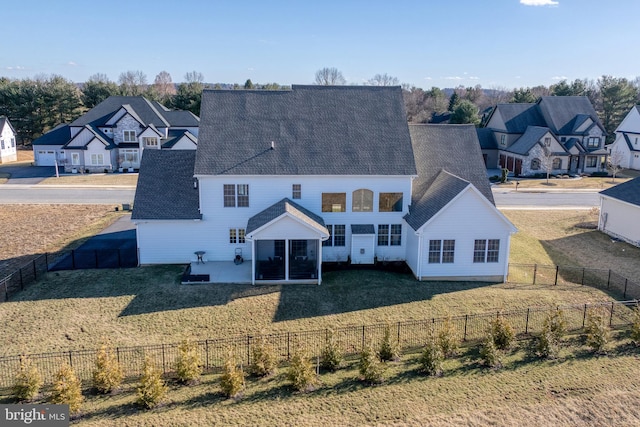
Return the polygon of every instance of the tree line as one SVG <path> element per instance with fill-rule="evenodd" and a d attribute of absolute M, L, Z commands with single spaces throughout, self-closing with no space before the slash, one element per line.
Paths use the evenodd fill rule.
<path fill-rule="evenodd" d="M 18 142 L 24 146 L 61 123 L 69 123 L 110 96 L 114 95 L 131 96 L 142 96 L 159 102 L 169 108 L 188 110 L 199 116 L 202 91 L 206 88 L 223 88 L 221 84 L 211 85 L 206 84 L 202 73 L 195 71 L 186 73 L 182 83 L 176 84 L 168 72 L 162 70 L 150 84 L 142 71 L 127 71 L 120 74 L 117 82 L 111 81 L 104 73 L 93 74 L 85 83 L 77 84 L 57 75 L 43 75 L 19 80 L 0 77 L 0 114 L 8 117 L 18 134 Z M 427 89 L 400 83 L 399 79 L 386 73 L 375 75 L 364 84 L 379 86 L 394 86 L 401 85 L 408 121 L 415 123 L 470 123 L 480 126 L 490 113 L 492 107 L 499 103 L 522 102 L 535 102 L 543 96 L 585 95 L 591 100 L 611 140 L 616 128 L 632 106 L 640 100 L 640 77 L 632 80 L 604 75 L 597 80 L 577 79 L 571 82 L 565 80 L 553 85 L 518 88 L 510 90 L 505 88 L 483 88 L 479 85 L 471 87 L 459 86 L 452 89 L 442 89 L 435 87 Z M 315 85 L 343 85 L 347 83 L 341 71 L 331 67 L 324 67 L 315 73 Z M 243 84 L 223 85 L 228 89 L 251 89 L 278 90 L 290 88 L 276 83 L 256 84 L 249 79 Z"/>

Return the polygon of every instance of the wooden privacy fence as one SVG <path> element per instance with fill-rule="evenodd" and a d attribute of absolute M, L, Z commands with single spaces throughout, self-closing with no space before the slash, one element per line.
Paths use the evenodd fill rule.
<path fill-rule="evenodd" d="M 388 327 L 392 339 L 399 343 L 401 349 L 406 351 L 422 347 L 430 335 L 439 333 L 446 324 L 450 325 L 457 340 L 468 343 L 478 342 L 485 337 L 492 321 L 501 314 L 512 326 L 520 339 L 540 332 L 547 315 L 562 309 L 569 333 L 583 330 L 589 311 L 594 310 L 605 311 L 611 328 L 624 328 L 633 322 L 633 308 L 637 307 L 639 301 L 625 301 L 557 307 L 535 307 L 524 309 L 407 321 L 390 324 L 377 324 L 297 332 L 286 332 L 263 335 L 253 335 L 204 340 L 196 342 L 204 370 L 209 373 L 219 370 L 231 351 L 244 366 L 249 365 L 253 347 L 263 341 L 273 349 L 280 363 L 289 360 L 294 351 L 301 347 L 313 358 L 318 358 L 331 335 L 346 356 L 356 356 L 367 344 L 379 348 Z M 118 360 L 122 367 L 126 378 L 131 379 L 140 376 L 145 357 L 149 357 L 168 376 L 175 371 L 179 343 L 155 345 L 130 347 L 118 347 L 114 349 Z M 50 384 L 55 374 L 63 364 L 71 365 L 79 378 L 88 383 L 95 368 L 96 350 L 72 350 L 68 351 L 37 354 L 30 354 L 29 358 L 42 375 L 46 384 Z M 0 388 L 11 387 L 19 367 L 20 355 L 0 356 Z"/>

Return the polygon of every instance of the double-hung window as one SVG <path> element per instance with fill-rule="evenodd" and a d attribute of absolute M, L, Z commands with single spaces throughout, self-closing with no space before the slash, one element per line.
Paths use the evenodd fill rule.
<path fill-rule="evenodd" d="M 292 184 L 292 198 L 295 199 L 301 199 L 301 184 Z"/>
<path fill-rule="evenodd" d="M 102 165 L 104 164 L 104 160 L 103 154 L 91 154 L 91 164 L 94 165 Z"/>
<path fill-rule="evenodd" d="M 429 244 L 428 263 L 454 263 L 455 245 L 455 240 L 430 240 Z"/>
<path fill-rule="evenodd" d="M 133 130 L 124 130 L 123 133 L 123 142 L 135 142 L 137 141 L 136 132 Z"/>
<path fill-rule="evenodd" d="M 400 246 L 402 243 L 402 228 L 401 224 L 378 224 L 378 240 L 377 242 L 378 246 Z"/>
<path fill-rule="evenodd" d="M 158 138 L 156 137 L 143 137 L 143 143 L 145 147 L 152 147 L 157 148 L 158 146 Z"/>
<path fill-rule="evenodd" d="M 238 229 L 232 228 L 230 229 L 229 230 L 229 243 L 232 244 L 237 244 L 235 243 L 243 244 L 246 242 L 245 235 L 245 229 Z"/>
<path fill-rule="evenodd" d="M 332 246 L 337 247 L 345 247 L 345 229 L 346 229 L 345 225 L 326 225 L 330 235 L 328 240 L 322 242 L 323 246 L 328 247 Z"/>
<path fill-rule="evenodd" d="M 474 246 L 473 263 L 497 263 L 499 260 L 499 253 L 500 241 L 497 239 L 490 239 L 486 240 L 482 239 L 478 239 L 474 241 Z"/>
<path fill-rule="evenodd" d="M 223 184 L 223 207 L 249 207 L 249 184 Z"/>
<path fill-rule="evenodd" d="M 80 165 L 80 157 L 79 153 L 72 153 L 71 155 L 72 165 Z"/>

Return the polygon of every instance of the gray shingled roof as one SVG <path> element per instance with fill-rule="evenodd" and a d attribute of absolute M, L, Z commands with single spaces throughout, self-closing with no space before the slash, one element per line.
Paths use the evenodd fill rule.
<path fill-rule="evenodd" d="M 291 90 L 281 91 L 227 90 L 205 90 L 203 94 L 195 173 L 209 175 L 227 174 L 244 175 L 415 175 L 416 171 L 400 87 L 346 86 L 294 86 Z"/>
<path fill-rule="evenodd" d="M 351 226 L 351 230 L 352 234 L 357 235 L 368 235 L 375 234 L 375 229 L 373 224 L 352 224 Z"/>
<path fill-rule="evenodd" d="M 502 118 L 505 124 L 506 130 L 509 133 L 518 133 L 523 134 L 528 126 L 546 126 L 546 124 L 538 109 L 537 104 L 527 103 L 511 103 L 507 104 L 498 104 L 491 115 L 498 114 Z"/>
<path fill-rule="evenodd" d="M 246 232 L 248 234 L 258 229 L 266 224 L 283 215 L 288 213 L 321 233 L 330 234 L 325 226 L 323 218 L 317 215 L 303 207 L 286 198 L 285 198 L 251 217 L 248 221 Z"/>
<path fill-rule="evenodd" d="M 480 144 L 482 149 L 498 149 L 498 145 L 493 130 L 486 128 L 477 128 L 476 130 Z"/>
<path fill-rule="evenodd" d="M 633 145 L 627 133 L 623 133 L 623 136 L 628 147 L 631 151 L 640 151 L 640 147 L 638 148 L 634 148 L 634 143 Z"/>
<path fill-rule="evenodd" d="M 166 141 L 162 143 L 162 148 L 172 148 L 183 136 L 188 138 L 190 140 L 197 146 L 197 138 L 192 134 L 188 131 L 184 130 L 170 130 L 168 133 L 168 137 Z"/>
<path fill-rule="evenodd" d="M 8 125 L 14 134 L 15 136 L 16 132 L 15 129 L 14 129 L 9 120 L 6 116 L 2 115 L 1 117 L 0 115 L 0 133 L 1 133 L 5 125 Z"/>
<path fill-rule="evenodd" d="M 416 230 L 471 183 L 494 205 L 494 201 L 482 156 L 474 125 L 409 125 L 418 173 L 418 177 L 413 181 L 413 192 L 410 212 L 405 216 L 405 220 Z"/>
<path fill-rule="evenodd" d="M 84 128 L 89 131 L 94 135 L 93 138 L 77 144 L 74 144 L 74 142 L 81 132 L 78 132 L 75 137 L 70 140 L 64 145 L 63 149 L 81 149 L 86 150 L 89 144 L 95 139 L 96 139 L 104 145 L 105 145 L 106 149 L 111 149 L 116 148 L 116 146 L 111 139 L 107 137 L 101 132 L 92 126 L 90 125 L 85 125 Z"/>
<path fill-rule="evenodd" d="M 195 161 L 195 151 L 187 150 L 145 150 L 141 160 L 140 173 L 136 189 L 132 219 L 137 220 L 150 220 L 173 219 L 178 220 L 201 219 L 199 208 L 198 189 L 194 188 L 193 170 Z"/>
<path fill-rule="evenodd" d="M 535 146 L 546 133 L 550 132 L 550 129 L 546 127 L 532 126 L 528 126 L 524 134 L 519 138 L 510 146 L 505 150 L 513 153 L 518 154 L 525 156 L 528 155 L 529 151 Z"/>
<path fill-rule="evenodd" d="M 70 133 L 70 129 L 69 125 L 65 124 L 61 124 L 56 127 L 43 135 L 32 142 L 32 145 L 63 145 L 67 143 L 71 139 Z"/>
<path fill-rule="evenodd" d="M 187 112 L 181 111 L 171 111 L 157 102 L 152 102 L 141 96 L 110 96 L 70 124 L 73 126 L 83 126 L 87 124 L 92 124 L 98 126 L 103 124 L 125 105 L 127 110 L 135 112 L 136 119 L 140 120 L 145 126 L 152 124 L 157 127 L 178 126 L 192 126 L 197 127 L 199 123 L 197 116 Z"/>
<path fill-rule="evenodd" d="M 547 124 L 546 124 L 556 135 L 568 135 L 575 134 L 574 128 L 582 124 L 588 115 L 600 128 L 604 130 L 595 110 L 589 99 L 585 96 L 544 96 L 538 102 L 539 109 Z"/>
<path fill-rule="evenodd" d="M 635 205 L 640 206 L 640 177 L 637 177 L 631 180 L 617 185 L 608 189 L 601 191 L 600 194 L 626 202 Z"/>

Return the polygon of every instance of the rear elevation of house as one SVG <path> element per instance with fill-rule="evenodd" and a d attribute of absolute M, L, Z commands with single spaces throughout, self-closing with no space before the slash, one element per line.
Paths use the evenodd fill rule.
<path fill-rule="evenodd" d="M 498 104 L 490 115 L 485 128 L 477 130 L 487 168 L 505 168 L 517 176 L 527 176 L 549 172 L 553 174 L 574 174 L 606 171 L 606 161 L 608 153 L 604 146 L 606 133 L 589 99 L 584 96 L 545 96 L 536 103 L 522 103 Z"/>
<path fill-rule="evenodd" d="M 469 125 L 407 125 L 400 87 L 294 86 L 289 91 L 207 90 L 203 93 L 199 143 L 195 152 L 157 151 L 143 157 L 132 219 L 136 222 L 140 264 L 196 262 L 196 251 L 208 262 L 231 262 L 238 254 L 251 265 L 250 283 L 322 282 L 322 263 L 345 262 L 365 265 L 380 262 L 406 262 L 418 279 L 505 280 L 511 234 L 516 231 L 512 224 L 495 208 L 474 127 Z"/>
<path fill-rule="evenodd" d="M 140 96 L 111 96 L 71 123 L 60 125 L 33 142 L 35 164 L 39 166 L 63 166 L 66 172 L 88 171 L 93 172 L 106 172 L 120 169 L 139 170 L 142 155 L 145 150 L 176 149 L 196 150 L 198 136 L 199 118 L 188 111 L 170 110 L 159 103 Z"/>

